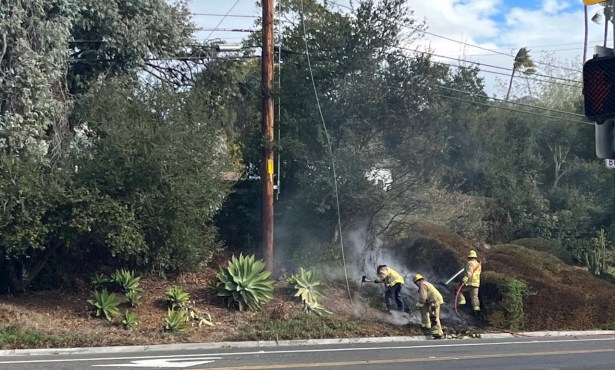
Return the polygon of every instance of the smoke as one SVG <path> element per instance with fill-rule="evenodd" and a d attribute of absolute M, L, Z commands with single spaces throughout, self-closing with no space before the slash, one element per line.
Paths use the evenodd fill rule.
<path fill-rule="evenodd" d="M 452 282 L 448 286 L 443 283 L 451 277 L 438 276 L 432 266 L 422 265 L 412 265 L 395 254 L 393 250 L 386 247 L 384 240 L 374 228 L 369 229 L 367 222 L 360 224 L 345 234 L 345 244 L 347 267 L 349 278 L 359 282 L 364 275 L 373 280 L 376 276 L 376 266 L 383 264 L 389 266 L 402 275 L 405 281 L 401 294 L 406 307 L 414 308 L 418 298 L 418 290 L 413 283 L 412 279 L 415 274 L 420 273 L 438 289 L 443 296 L 445 301 L 440 314 L 442 321 L 449 325 L 457 325 L 465 323 L 454 311 L 455 290 L 456 286 Z M 373 311 L 366 300 L 361 299 L 361 295 L 370 295 L 374 298 L 379 295 L 384 302 L 384 291 L 381 284 L 377 286 L 372 283 L 363 283 L 359 292 L 354 299 L 354 313 L 358 316 L 364 316 L 366 312 Z M 421 323 L 420 311 L 414 310 L 411 314 L 395 311 L 390 314 L 379 311 L 373 319 L 397 325 L 417 324 Z"/>

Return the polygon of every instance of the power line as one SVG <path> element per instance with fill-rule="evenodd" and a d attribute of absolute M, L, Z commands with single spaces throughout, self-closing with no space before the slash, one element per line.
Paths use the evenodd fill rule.
<path fill-rule="evenodd" d="M 210 35 L 214 33 L 215 32 L 240 32 L 247 33 L 260 32 L 260 30 L 258 29 L 246 29 L 238 28 L 234 29 L 230 28 L 218 28 L 194 27 L 196 28 L 191 28 L 191 30 L 198 31 L 211 31 Z M 204 39 L 207 41 L 209 39 L 209 35 L 208 37 Z"/>
<path fill-rule="evenodd" d="M 145 58 L 144 61 L 175 61 L 204 60 L 231 60 L 254 59 L 261 57 L 257 55 L 243 55 L 241 56 L 219 57 L 206 57 L 188 56 L 182 57 L 182 56 L 159 58 Z M 113 62 L 116 60 L 114 59 L 93 58 L 89 59 L 70 58 L 66 61 L 69 63 L 86 63 Z"/>
<path fill-rule="evenodd" d="M 341 221 L 339 196 L 337 175 L 335 161 L 332 148 L 330 136 L 328 132 L 318 94 L 312 69 L 307 36 L 307 32 L 305 24 L 305 18 L 304 1 L 301 0 L 301 14 L 300 14 L 303 32 L 303 37 L 310 76 L 314 93 L 316 100 L 319 114 L 322 122 L 331 160 L 334 187 L 337 211 L 337 219 L 341 250 L 341 255 L 344 268 L 347 289 L 350 301 L 352 306 L 352 295 L 350 290 L 347 267 L 345 257 L 342 226 Z"/>
<path fill-rule="evenodd" d="M 255 19 L 259 17 L 260 16 L 253 15 L 225 14 L 205 13 L 191 13 L 191 15 L 196 16 L 218 17 L 237 18 L 251 18 Z"/>
<path fill-rule="evenodd" d="M 527 107 L 535 109 L 545 110 L 548 111 L 575 116 L 582 118 L 585 117 L 584 115 L 577 113 L 565 111 L 544 107 L 537 106 L 529 104 L 511 101 L 506 101 L 506 100 L 493 97 L 488 98 L 491 100 L 502 102 L 508 104 Z M 473 95 L 470 92 L 463 90 L 448 87 L 439 85 L 435 87 L 442 89 L 451 91 L 458 92 L 468 95 Z"/>
<path fill-rule="evenodd" d="M 414 53 L 418 53 L 432 55 L 441 58 L 460 61 L 467 63 L 482 66 L 480 65 L 486 66 L 492 68 L 505 70 L 513 72 L 512 68 L 503 67 L 472 61 L 467 60 L 463 59 L 450 57 L 438 54 L 416 50 L 401 46 L 393 46 L 393 48 L 409 51 Z M 560 77 L 556 77 L 542 74 L 538 73 L 534 73 L 531 75 L 535 76 L 544 77 L 552 79 L 575 83 L 576 84 L 580 84 L 583 83 L 579 80 L 574 80 Z"/>
<path fill-rule="evenodd" d="M 488 51 L 492 53 L 514 58 L 514 56 L 508 53 L 498 51 L 493 49 L 487 48 L 461 41 L 445 36 L 441 35 L 416 27 L 411 27 L 407 27 L 422 33 L 426 34 L 464 45 L 482 50 Z M 579 70 L 563 66 L 550 64 L 550 63 L 534 61 L 535 64 L 549 66 L 563 69 L 576 72 L 580 72 Z M 331 3 L 338 6 L 353 10 L 352 8 L 332 1 L 328 1 Z M 534 47 L 541 47 L 539 46 L 531 46 Z M 515 49 L 514 47 L 510 49 Z M 575 48 L 571 50 L 576 50 Z"/>
<path fill-rule="evenodd" d="M 530 112 L 512 108 L 507 107 L 500 105 L 496 105 L 464 99 L 447 95 L 440 94 L 436 94 L 436 95 L 447 99 L 451 99 L 473 104 L 478 105 L 499 109 L 507 110 L 525 114 L 543 117 L 555 120 L 565 121 L 575 123 L 586 124 L 593 125 L 593 122 L 583 121 L 574 120 L 562 117 L 556 117 L 548 115 L 535 112 Z"/>
<path fill-rule="evenodd" d="M 436 34 L 428 31 L 424 31 L 419 29 L 415 27 L 409 27 L 423 33 L 463 45 L 482 50 L 488 51 L 492 53 L 505 56 L 514 58 L 514 56 L 510 54 L 487 48 L 461 41 L 453 39 L 452 38 Z M 555 65 L 549 63 L 534 61 L 535 64 L 544 65 L 563 69 L 576 72 L 581 72 L 578 70 L 567 67 Z"/>
<path fill-rule="evenodd" d="M 205 40 L 209 40 L 209 39 L 214 32 L 216 32 L 215 29 L 219 27 L 221 24 L 228 16 L 239 2 L 239 0 L 236 0 L 234 4 L 232 6 L 222 18 L 215 27 L 209 34 L 205 39 Z"/>

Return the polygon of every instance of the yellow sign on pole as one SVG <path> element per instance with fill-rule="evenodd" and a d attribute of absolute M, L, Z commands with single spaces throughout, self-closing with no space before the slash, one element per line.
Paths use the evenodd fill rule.
<path fill-rule="evenodd" d="M 605 2 L 607 0 L 583 0 L 584 5 L 592 5 Z"/>

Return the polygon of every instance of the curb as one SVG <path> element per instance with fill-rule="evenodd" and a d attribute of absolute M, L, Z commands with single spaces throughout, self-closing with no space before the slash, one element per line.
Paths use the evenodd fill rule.
<path fill-rule="evenodd" d="M 20 356 L 53 355 L 96 354 L 104 354 L 138 352 L 184 351 L 193 350 L 203 350 L 245 348 L 302 346 L 316 345 L 352 344 L 411 342 L 432 341 L 424 336 L 395 336 L 393 337 L 349 338 L 269 341 L 218 342 L 204 343 L 176 344 L 148 345 L 126 346 L 98 347 L 66 348 L 0 350 L 0 356 Z M 549 331 L 506 333 L 485 333 L 478 339 L 508 339 L 518 337 L 532 337 L 536 338 L 549 337 L 615 335 L 615 330 L 594 331 Z"/>

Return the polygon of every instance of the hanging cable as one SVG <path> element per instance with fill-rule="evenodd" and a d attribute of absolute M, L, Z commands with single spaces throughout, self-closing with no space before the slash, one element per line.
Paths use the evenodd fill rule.
<path fill-rule="evenodd" d="M 340 206 L 338 186 L 336 166 L 331 143 L 330 137 L 328 132 L 316 86 L 313 71 L 312 69 L 306 30 L 305 19 L 304 0 L 301 0 L 301 20 L 303 31 L 303 36 L 308 67 L 313 89 L 317 104 L 318 109 L 328 146 L 329 152 L 331 158 L 332 170 L 334 178 L 334 187 L 337 211 L 337 219 L 339 236 L 340 240 L 341 252 L 347 291 L 351 305 L 353 304 L 349 281 L 344 249 L 343 236 L 341 223 Z"/>

